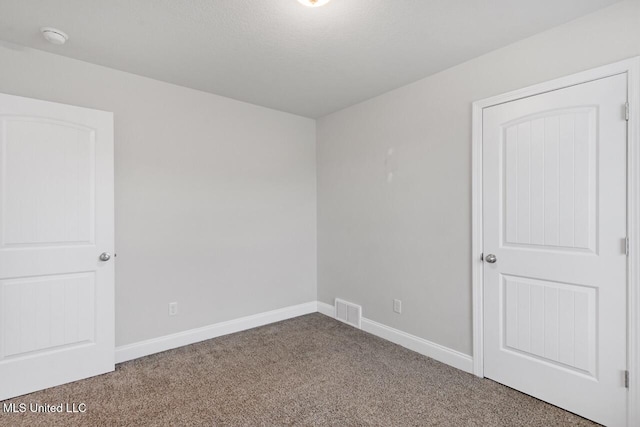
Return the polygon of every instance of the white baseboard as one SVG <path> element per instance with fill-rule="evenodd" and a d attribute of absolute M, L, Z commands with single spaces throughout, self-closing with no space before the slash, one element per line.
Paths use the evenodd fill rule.
<path fill-rule="evenodd" d="M 367 332 L 394 343 L 451 366 L 469 373 L 473 373 L 473 360 L 471 356 L 407 333 L 387 326 L 369 319 L 363 317 L 361 320 L 361 329 Z M 335 317 L 334 306 L 318 301 L 318 312 L 333 318 Z"/>
<path fill-rule="evenodd" d="M 317 301 L 306 303 L 248 316 L 203 327 L 185 331 L 119 347 L 115 351 L 115 363 L 120 363 L 164 351 L 191 344 L 221 336 L 296 317 L 318 311 Z"/>
<path fill-rule="evenodd" d="M 116 364 L 164 351 L 225 335 L 316 312 L 335 318 L 334 306 L 320 301 L 315 301 L 244 317 L 207 326 L 119 347 L 116 348 L 115 356 Z M 473 360 L 471 356 L 387 326 L 363 317 L 361 320 L 362 330 L 399 345 L 469 373 L 473 373 Z"/>
<path fill-rule="evenodd" d="M 471 356 L 465 354 L 441 345 L 390 327 L 362 317 L 362 330 L 399 345 L 451 366 L 469 373 L 473 373 L 473 360 Z"/>
<path fill-rule="evenodd" d="M 317 311 L 324 315 L 334 318 L 335 318 L 335 310 L 334 306 L 320 301 L 318 301 L 317 304 L 318 308 Z"/>

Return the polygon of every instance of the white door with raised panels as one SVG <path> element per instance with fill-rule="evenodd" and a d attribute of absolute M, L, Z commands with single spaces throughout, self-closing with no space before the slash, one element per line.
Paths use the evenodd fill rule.
<path fill-rule="evenodd" d="M 626 426 L 627 398 L 624 376 L 627 366 L 626 191 L 626 157 L 627 125 L 624 106 L 627 101 L 627 75 L 621 74 L 486 108 L 483 112 L 483 196 L 484 310 L 484 376 L 593 420 L 611 426 Z"/>
<path fill-rule="evenodd" d="M 14 96 L 0 94 L 0 400 L 114 370 L 114 268 L 112 256 L 114 247 L 113 156 L 113 118 L 111 113 Z"/>

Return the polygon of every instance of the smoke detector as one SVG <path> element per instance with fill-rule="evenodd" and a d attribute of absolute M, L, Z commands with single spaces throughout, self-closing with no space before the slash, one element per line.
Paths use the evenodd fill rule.
<path fill-rule="evenodd" d="M 324 5 L 328 3 L 330 0 L 298 0 L 300 3 L 306 6 L 311 7 L 319 7 Z"/>
<path fill-rule="evenodd" d="M 55 28 L 49 27 L 41 27 L 41 32 L 44 38 L 49 42 L 56 45 L 63 45 L 69 38 L 67 34 L 62 31 Z"/>

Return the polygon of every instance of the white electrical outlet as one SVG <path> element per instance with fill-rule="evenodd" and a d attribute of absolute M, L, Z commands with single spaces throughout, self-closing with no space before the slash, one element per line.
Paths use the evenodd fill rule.
<path fill-rule="evenodd" d="M 169 303 L 169 316 L 174 316 L 178 314 L 178 303 L 176 302 L 171 302 L 173 303 Z"/>
<path fill-rule="evenodd" d="M 402 311 L 402 304 L 401 300 L 397 299 L 394 299 L 393 302 L 393 311 L 400 314 Z"/>

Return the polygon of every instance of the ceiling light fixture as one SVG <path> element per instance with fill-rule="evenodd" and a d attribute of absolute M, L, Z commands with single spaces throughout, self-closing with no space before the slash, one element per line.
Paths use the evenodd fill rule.
<path fill-rule="evenodd" d="M 324 5 L 328 3 L 330 0 L 298 0 L 300 3 L 306 6 L 311 7 L 319 7 Z"/>
<path fill-rule="evenodd" d="M 69 38 L 67 34 L 62 31 L 55 28 L 49 27 L 44 27 L 40 29 L 44 38 L 48 41 L 53 44 L 59 45 L 63 45 Z"/>

